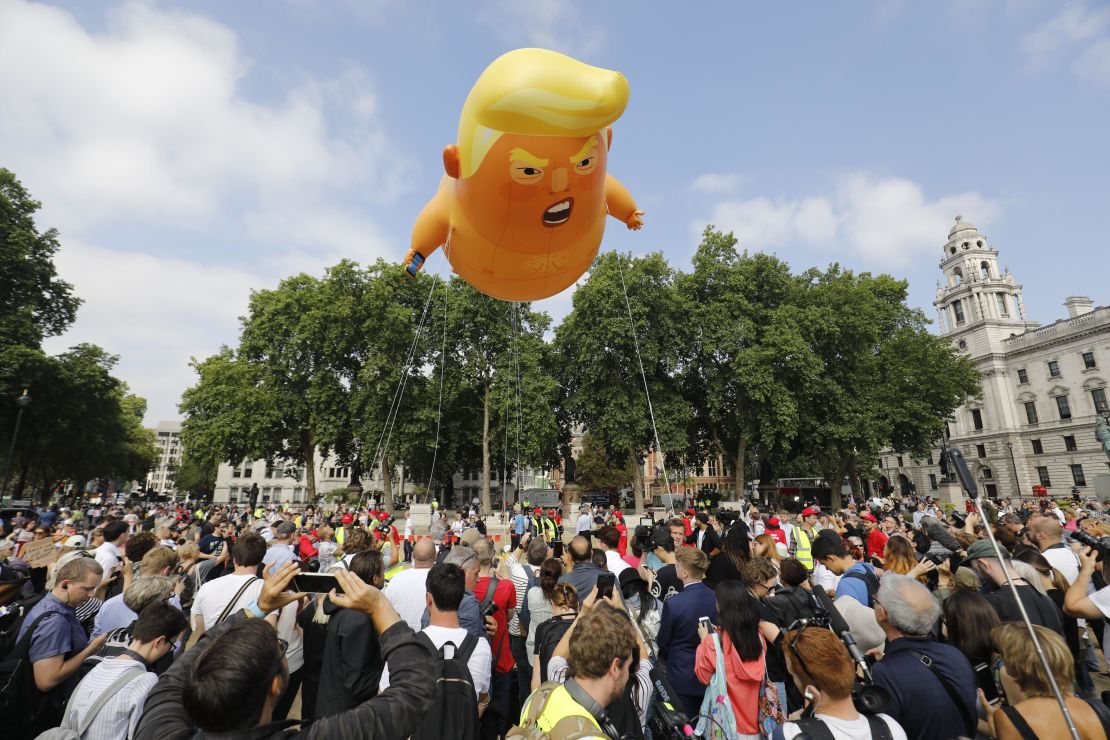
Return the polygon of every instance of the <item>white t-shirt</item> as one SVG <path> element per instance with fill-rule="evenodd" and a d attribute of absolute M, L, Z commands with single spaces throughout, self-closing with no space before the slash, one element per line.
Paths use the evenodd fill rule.
<path fill-rule="evenodd" d="M 199 616 L 203 618 L 205 630 L 210 629 L 215 626 L 217 619 L 246 581 L 254 576 L 229 574 L 203 584 L 196 593 L 191 611 L 195 630 L 197 624 L 195 619 Z M 262 589 L 263 583 L 262 579 L 256 579 L 245 589 L 230 613 L 247 607 L 252 601 L 256 600 Z"/>
<path fill-rule="evenodd" d="M 630 567 L 620 556 L 619 552 L 615 550 L 609 550 L 605 552 L 607 569 L 617 576 L 624 570 Z"/>
<path fill-rule="evenodd" d="M 113 571 L 120 565 L 122 552 L 117 546 L 110 542 L 104 542 L 93 551 L 94 557 L 101 566 L 103 570 L 102 583 L 108 579 Z"/>
<path fill-rule="evenodd" d="M 1051 565 L 1062 573 L 1069 585 L 1074 582 L 1078 575 L 1079 569 L 1079 563 L 1077 555 L 1066 546 L 1061 547 L 1051 547 L 1043 551 L 1042 554 Z"/>
<path fill-rule="evenodd" d="M 862 715 L 853 720 L 846 720 L 819 714 L 813 715 L 823 721 L 835 740 L 866 740 L 872 737 L 867 719 Z M 900 725 L 890 717 L 884 714 L 878 715 L 887 725 L 893 740 L 907 740 L 907 735 Z M 794 722 L 787 722 L 783 727 L 783 734 L 784 740 L 791 740 L 801 734 L 800 728 Z"/>
<path fill-rule="evenodd" d="M 479 639 L 467 663 L 476 693 L 479 697 L 482 693 L 488 693 L 490 689 L 490 677 L 492 666 L 492 653 L 488 641 L 484 639 Z M 460 647 L 468 634 L 464 628 L 449 628 L 430 625 L 422 630 L 438 650 L 448 641 Z M 385 690 L 389 685 L 389 669 L 386 663 L 379 685 L 379 692 Z"/>
<path fill-rule="evenodd" d="M 392 577 L 383 592 L 398 614 L 414 631 L 419 631 L 422 616 L 426 606 L 426 580 L 431 568 L 409 568 L 398 573 Z"/>

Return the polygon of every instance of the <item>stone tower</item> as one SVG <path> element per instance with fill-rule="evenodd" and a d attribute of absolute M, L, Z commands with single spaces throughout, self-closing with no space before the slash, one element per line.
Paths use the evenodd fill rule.
<path fill-rule="evenodd" d="M 975 226 L 957 214 L 939 265 L 943 272 L 943 283 L 939 283 L 934 304 L 937 311 L 940 332 L 973 357 L 978 357 L 1002 351 L 1001 340 L 1039 326 L 1027 318 L 1022 295 L 1022 287 L 1009 272 L 1008 268 L 1000 269 L 997 252 Z"/>

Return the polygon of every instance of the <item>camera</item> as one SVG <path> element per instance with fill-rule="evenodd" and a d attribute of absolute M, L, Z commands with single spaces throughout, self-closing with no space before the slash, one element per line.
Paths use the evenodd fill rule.
<path fill-rule="evenodd" d="M 498 605 L 492 602 L 485 605 L 481 608 L 480 612 L 483 618 L 493 616 L 498 609 Z"/>
<path fill-rule="evenodd" d="M 1099 561 L 1104 560 L 1104 556 L 1110 549 L 1110 537 L 1096 537 L 1081 529 L 1077 529 L 1070 534 L 1070 538 L 1074 541 L 1078 542 L 1087 547 L 1090 547 L 1097 555 Z"/>
<path fill-rule="evenodd" d="M 950 514 L 950 518 L 954 525 L 958 528 L 962 529 L 965 525 L 966 520 L 966 516 L 954 511 Z"/>

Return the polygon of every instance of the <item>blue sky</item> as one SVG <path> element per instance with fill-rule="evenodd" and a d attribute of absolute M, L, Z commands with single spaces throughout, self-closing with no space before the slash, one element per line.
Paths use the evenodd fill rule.
<path fill-rule="evenodd" d="M 453 142 L 461 103 L 477 75 L 496 55 L 521 46 L 546 46 L 625 73 L 632 88 L 630 106 L 616 126 L 609 170 L 628 186 L 646 212 L 646 229 L 632 234 L 611 220 L 602 249 L 663 253 L 684 269 L 706 222 L 733 230 L 748 249 L 774 252 L 798 270 L 836 260 L 854 269 L 887 272 L 911 280 L 911 301 L 930 314 L 942 245 L 956 212 L 983 229 L 1023 285 L 1030 317 L 1045 323 L 1063 316 L 1063 298 L 1081 293 L 1107 304 L 1106 210 L 1110 176 L 1110 5 L 1027 0 L 747 3 L 410 2 L 311 0 L 216 2 L 38 3 L 0 0 L 0 69 L 17 70 L 1 83 L 0 164 L 14 170 L 44 205 L 39 224 L 62 230 L 61 272 L 87 301 L 75 326 L 49 349 L 91 340 L 122 356 L 118 373 L 151 402 L 147 422 L 176 417 L 176 401 L 193 379 L 187 363 L 235 340 L 250 289 L 269 287 L 296 270 L 317 273 L 340 258 L 401 260 L 413 219 L 441 176 L 441 147 Z M 569 308 L 569 292 L 538 304 L 559 318 Z"/>

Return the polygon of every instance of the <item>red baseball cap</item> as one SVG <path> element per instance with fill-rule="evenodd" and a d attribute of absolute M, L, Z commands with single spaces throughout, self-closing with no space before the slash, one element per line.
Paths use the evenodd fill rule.
<path fill-rule="evenodd" d="M 542 514 L 543 512 L 542 508 L 538 507 L 537 506 L 534 510 L 534 514 Z"/>
<path fill-rule="evenodd" d="M 353 514 L 347 513 L 342 516 L 341 520 L 343 524 L 348 524 L 353 523 L 354 519 Z"/>
<path fill-rule="evenodd" d="M 382 511 L 378 513 L 377 517 L 380 521 L 384 521 L 388 519 L 388 514 L 386 511 Z"/>
<path fill-rule="evenodd" d="M 772 517 L 768 519 L 768 526 L 774 528 L 779 526 L 779 519 L 776 517 Z"/>
<path fill-rule="evenodd" d="M 860 518 L 871 522 L 878 522 L 875 516 L 869 512 L 866 512 L 862 514 L 861 513 Z"/>
<path fill-rule="evenodd" d="M 802 511 L 802 516 L 804 517 L 812 515 L 815 516 L 819 516 L 820 512 L 819 508 L 815 507 L 808 507 Z"/>
<path fill-rule="evenodd" d="M 693 515 L 695 512 L 694 508 L 691 507 L 686 510 L 686 514 Z"/>

